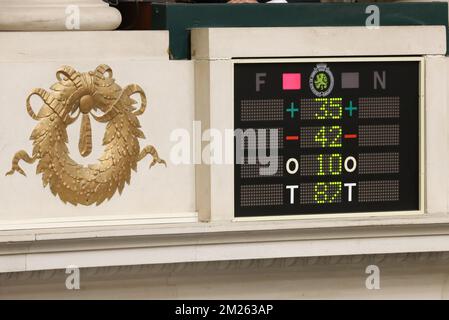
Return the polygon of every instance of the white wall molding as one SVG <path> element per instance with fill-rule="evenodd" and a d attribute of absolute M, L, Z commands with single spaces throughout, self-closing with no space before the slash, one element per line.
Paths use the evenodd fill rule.
<path fill-rule="evenodd" d="M 48 61 L 59 61 L 67 65 L 67 61 L 75 61 L 95 60 L 102 61 L 114 59 L 119 61 L 140 60 L 169 60 L 168 50 L 169 44 L 169 36 L 168 31 L 96 31 L 88 32 L 74 31 L 69 33 L 57 31 L 53 32 L 0 32 L 0 45 L 1 50 L 0 62 L 31 62 L 40 63 Z"/>
<path fill-rule="evenodd" d="M 369 29 L 365 27 L 320 27 L 254 28 L 220 28 L 192 29 L 192 58 L 197 60 L 204 59 L 228 59 L 233 58 L 278 57 L 347 56 L 374 56 L 417 55 L 446 54 L 446 26 L 382 26 L 378 29 Z"/>
<path fill-rule="evenodd" d="M 185 263 L 86 268 L 80 268 L 80 290 L 67 290 L 65 284 L 70 274 L 66 274 L 64 270 L 51 270 L 23 272 L 0 273 L 0 298 L 13 299 L 196 299 L 311 299 L 447 299 L 449 295 L 448 273 L 449 257 L 448 252 L 433 252 L 431 253 L 417 253 L 341 256 L 331 256 L 304 258 L 266 259 L 204 262 L 200 263 Z M 380 290 L 368 290 L 365 284 L 369 275 L 365 269 L 370 265 L 377 265 L 380 271 Z"/>
<path fill-rule="evenodd" d="M 370 255 L 332 256 L 312 257 L 291 258 L 269 259 L 258 259 L 226 261 L 211 261 L 196 263 L 159 264 L 87 268 L 81 270 L 83 279 L 88 280 L 93 279 L 97 280 L 101 278 L 105 279 L 109 278 L 133 275 L 157 275 L 171 273 L 194 272 L 209 272 L 217 270 L 231 272 L 236 270 L 261 271 L 273 269 L 300 268 L 304 266 L 315 266 L 320 267 L 338 265 L 354 265 L 363 264 L 367 265 L 374 264 L 378 265 L 383 264 L 439 264 L 445 264 L 449 263 L 449 252 L 421 253 L 382 254 Z M 23 272 L 12 272 L 0 273 L 0 286 L 10 283 L 27 282 L 32 282 L 47 281 L 51 279 L 65 279 L 66 275 L 63 269 L 46 270 Z"/>
<path fill-rule="evenodd" d="M 378 254 L 432 252 L 449 252 L 449 214 L 417 217 L 375 218 L 367 220 L 354 219 L 342 220 L 257 222 L 210 224 L 198 223 L 144 226 L 75 228 L 11 231 L 0 232 L 0 272 L 13 272 L 39 270 L 60 269 L 72 264 L 82 267 L 96 267 L 130 265 L 175 263 L 251 259 L 286 258 Z"/>

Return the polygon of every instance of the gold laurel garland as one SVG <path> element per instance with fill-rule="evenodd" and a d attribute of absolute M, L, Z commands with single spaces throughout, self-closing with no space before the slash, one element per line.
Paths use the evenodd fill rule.
<path fill-rule="evenodd" d="M 167 164 L 160 158 L 154 146 L 148 145 L 141 150 L 138 139 L 145 138 L 137 116 L 143 114 L 147 103 L 146 96 L 141 87 L 135 84 L 128 85 L 123 89 L 114 82 L 112 70 L 108 65 L 100 65 L 93 71 L 81 73 L 69 66 L 64 66 L 57 70 L 56 75 L 58 82 L 51 86 L 51 92 L 41 89 L 33 89 L 26 100 L 27 111 L 31 118 L 39 122 L 32 132 L 30 139 L 33 141 L 32 157 L 24 150 L 18 151 L 13 157 L 11 170 L 5 174 L 10 175 L 16 172 L 26 175 L 19 165 L 20 159 L 30 164 L 38 161 L 36 173 L 42 175 L 43 187 L 49 185 L 51 192 L 65 203 L 88 205 L 101 203 L 112 198 L 116 191 L 122 192 L 126 183 L 130 184 L 131 170 L 137 171 L 137 162 L 149 154 L 153 157 L 150 168 L 157 163 Z M 88 156 L 92 149 L 90 117 L 101 123 L 107 123 L 103 139 L 104 151 L 97 163 L 86 166 L 77 163 L 69 156 L 67 126 L 74 122 L 82 113 L 82 121 L 80 133 L 79 149 L 82 156 Z M 36 115 L 32 109 L 30 100 L 34 94 L 45 102 Z M 133 105 L 137 102 L 130 97 L 135 94 L 140 94 L 141 106 L 137 111 Z M 99 115 L 96 111 L 104 113 Z"/>

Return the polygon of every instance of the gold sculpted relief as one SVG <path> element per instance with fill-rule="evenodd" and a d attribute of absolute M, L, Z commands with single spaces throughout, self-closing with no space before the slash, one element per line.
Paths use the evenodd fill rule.
<path fill-rule="evenodd" d="M 112 197 L 117 190 L 121 193 L 126 183 L 129 184 L 131 179 L 131 170 L 137 171 L 137 162 L 149 154 L 153 158 L 150 167 L 158 163 L 166 164 L 164 160 L 160 159 L 155 148 L 150 145 L 140 149 L 138 138 L 145 138 L 137 117 L 145 112 L 146 104 L 146 95 L 140 86 L 132 84 L 122 88 L 116 84 L 110 66 L 100 65 L 93 71 L 81 73 L 68 66 L 61 67 L 56 73 L 57 81 L 49 92 L 43 89 L 33 89 L 26 101 L 28 114 L 38 123 L 32 132 L 30 138 L 34 143 L 31 157 L 25 150 L 18 151 L 13 157 L 11 170 L 5 174 L 10 175 L 16 172 L 26 175 L 18 162 L 22 160 L 30 164 L 38 161 L 36 173 L 41 174 L 44 187 L 49 186 L 52 193 L 59 196 L 64 203 L 90 205 L 94 203 L 98 205 Z M 69 156 L 67 127 L 75 122 L 81 114 L 80 136 L 78 145 L 80 154 L 84 157 L 88 156 L 92 150 L 91 118 L 106 125 L 103 141 L 104 151 L 96 163 L 85 166 L 77 163 Z M 31 107 L 30 100 L 33 95 L 40 97 L 44 103 L 36 115 Z M 134 106 L 137 102 L 130 97 L 135 94 L 140 94 L 141 105 L 138 110 Z"/>

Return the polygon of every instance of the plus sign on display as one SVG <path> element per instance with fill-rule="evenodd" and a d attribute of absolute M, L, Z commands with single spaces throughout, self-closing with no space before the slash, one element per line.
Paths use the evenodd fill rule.
<path fill-rule="evenodd" d="M 234 121 L 236 130 L 234 183 L 235 217 L 242 217 L 402 211 L 419 211 L 420 205 L 420 61 L 411 59 L 406 61 L 384 59 L 377 61 L 266 62 L 234 63 Z"/>
<path fill-rule="evenodd" d="M 290 108 L 286 109 L 286 111 L 290 112 L 290 117 L 293 118 L 294 118 L 295 114 L 295 112 L 298 112 L 299 110 L 299 109 L 295 107 L 295 103 L 293 101 L 290 105 Z"/>

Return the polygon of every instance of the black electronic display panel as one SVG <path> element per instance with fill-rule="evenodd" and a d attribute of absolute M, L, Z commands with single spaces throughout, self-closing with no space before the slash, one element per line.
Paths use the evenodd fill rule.
<path fill-rule="evenodd" d="M 300 62 L 270 63 L 235 63 L 234 67 L 235 185 L 235 216 L 240 217 L 394 211 L 419 211 L 419 163 L 420 159 L 419 134 L 420 61 L 325 62 L 321 63 Z"/>

